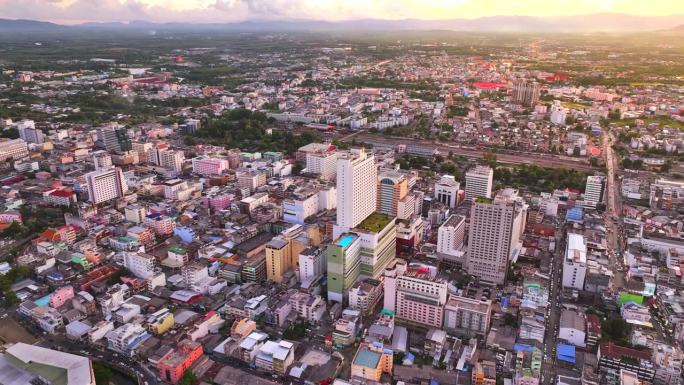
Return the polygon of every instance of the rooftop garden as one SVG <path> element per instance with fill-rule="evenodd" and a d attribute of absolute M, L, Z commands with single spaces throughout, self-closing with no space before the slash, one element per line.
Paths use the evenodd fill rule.
<path fill-rule="evenodd" d="M 476 197 L 475 200 L 476 203 L 483 204 L 491 204 L 493 200 L 491 198 L 483 197 Z"/>
<path fill-rule="evenodd" d="M 392 218 L 385 214 L 374 212 L 357 226 L 358 229 L 367 231 L 377 233 L 381 231 L 388 225 Z"/>

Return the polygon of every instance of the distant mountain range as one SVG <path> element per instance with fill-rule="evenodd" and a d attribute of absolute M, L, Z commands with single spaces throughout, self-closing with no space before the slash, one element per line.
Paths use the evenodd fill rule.
<path fill-rule="evenodd" d="M 642 16 L 613 13 L 599 13 L 586 15 L 543 17 L 521 16 L 496 16 L 473 19 L 423 20 L 414 19 L 392 20 L 368 19 L 332 22 L 311 20 L 249 21 L 222 23 L 158 23 L 143 21 L 96 23 L 87 23 L 70 26 L 41 21 L 0 19 L 0 31 L 36 31 L 93 29 L 162 30 L 231 30 L 254 31 L 300 31 L 323 30 L 335 31 L 384 30 L 441 30 L 487 32 L 547 32 L 551 33 L 574 32 L 636 32 L 669 30 L 684 31 L 684 27 L 681 23 L 684 15 L 662 16 Z"/>

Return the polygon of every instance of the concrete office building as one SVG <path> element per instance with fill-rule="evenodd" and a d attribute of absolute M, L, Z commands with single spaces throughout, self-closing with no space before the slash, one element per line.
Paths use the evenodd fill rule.
<path fill-rule="evenodd" d="M 467 336 L 477 335 L 486 336 L 489 329 L 492 304 L 491 300 L 482 300 L 460 296 L 451 295 L 446 303 L 444 313 L 444 329 L 450 330 L 462 335 L 469 335 Z"/>
<path fill-rule="evenodd" d="M 278 283 L 282 282 L 283 274 L 292 268 L 287 250 L 289 242 L 281 237 L 275 237 L 266 246 L 265 250 L 266 260 L 266 269 L 267 279 Z"/>
<path fill-rule="evenodd" d="M 585 189 L 584 198 L 586 202 L 595 207 L 598 203 L 602 203 L 604 199 L 604 194 L 606 183 L 606 176 L 588 176 Z"/>
<path fill-rule="evenodd" d="M 564 288 L 570 288 L 579 290 L 583 290 L 587 267 L 587 250 L 585 240 L 583 235 L 574 233 L 568 233 L 567 240 L 566 250 L 563 267 L 563 276 L 562 280 Z"/>
<path fill-rule="evenodd" d="M 96 171 L 106 170 L 112 167 L 112 159 L 109 153 L 103 150 L 99 150 L 92 153 L 93 163 Z"/>
<path fill-rule="evenodd" d="M 512 90 L 512 96 L 513 102 L 526 106 L 531 107 L 537 104 L 539 100 L 541 88 L 539 83 L 535 81 L 526 79 L 519 79 L 514 82 Z"/>
<path fill-rule="evenodd" d="M 40 144 L 44 144 L 44 135 L 41 129 L 36 129 L 34 120 L 24 120 L 16 124 L 21 139 L 28 143 Z"/>
<path fill-rule="evenodd" d="M 299 260 L 299 268 L 300 280 L 302 283 L 311 281 L 322 276 L 325 272 L 326 264 L 325 257 L 325 253 L 323 253 L 317 248 L 312 246 L 307 248 L 300 252 L 298 256 Z"/>
<path fill-rule="evenodd" d="M 0 162 L 5 162 L 10 159 L 14 161 L 19 160 L 25 158 L 29 155 L 27 143 L 22 139 L 18 138 L 16 139 L 12 139 L 0 140 Z"/>
<path fill-rule="evenodd" d="M 330 180 L 335 178 L 337 170 L 337 165 L 338 153 L 327 148 L 323 150 L 306 153 L 306 167 L 304 172 L 311 174 L 319 175 L 321 178 Z"/>
<path fill-rule="evenodd" d="M 97 143 L 100 148 L 105 148 L 107 151 L 124 152 L 132 150 L 132 143 L 128 135 L 127 129 L 125 127 L 113 126 L 106 126 L 97 128 Z"/>
<path fill-rule="evenodd" d="M 377 212 L 396 217 L 398 213 L 399 202 L 405 198 L 408 192 L 408 186 L 406 178 L 404 175 L 396 171 L 386 171 L 378 176 L 377 189 Z"/>
<path fill-rule="evenodd" d="M 383 287 L 385 291 L 383 307 L 384 309 L 396 312 L 396 295 L 387 295 L 386 293 L 396 293 L 396 282 L 398 277 L 403 275 L 407 270 L 407 263 L 402 259 L 396 259 L 385 269 L 384 276 Z"/>
<path fill-rule="evenodd" d="M 439 253 L 450 255 L 457 255 L 463 247 L 465 239 L 465 222 L 466 218 L 464 216 L 455 214 L 448 217 L 446 221 L 438 228 L 437 251 Z"/>
<path fill-rule="evenodd" d="M 396 280 L 385 285 L 385 295 L 395 299 L 395 314 L 398 321 L 419 327 L 432 327 L 441 329 L 443 325 L 444 307 L 447 301 L 447 284 L 446 280 L 433 276 L 430 270 L 420 267 L 416 268 L 410 268 L 402 275 L 397 275 Z"/>
<path fill-rule="evenodd" d="M 125 181 L 122 170 L 117 167 L 112 167 L 105 170 L 99 170 L 91 172 L 85 175 L 89 198 L 89 201 L 95 204 L 103 203 L 113 199 L 121 198 L 128 190 L 128 186 Z"/>
<path fill-rule="evenodd" d="M 348 301 L 348 292 L 359 277 L 361 258 L 361 242 L 359 236 L 353 233 L 344 233 L 334 242 L 326 247 L 326 252 L 328 279 L 328 300 L 341 303 L 344 307 Z"/>
<path fill-rule="evenodd" d="M 192 159 L 193 173 L 195 173 L 203 176 L 220 175 L 225 171 L 230 168 L 229 162 L 227 159 L 219 158 L 197 157 Z"/>
<path fill-rule="evenodd" d="M 466 182 L 465 189 L 465 198 L 471 200 L 480 197 L 491 198 L 493 183 L 493 171 L 490 167 L 484 166 L 477 166 L 466 172 L 465 178 Z"/>
<path fill-rule="evenodd" d="M 435 184 L 434 194 L 434 198 L 438 201 L 442 203 L 451 208 L 457 207 L 458 203 L 458 194 L 460 187 L 460 183 L 456 181 L 454 176 L 448 175 L 443 175 L 440 180 L 440 181 Z"/>
<path fill-rule="evenodd" d="M 466 264 L 468 273 L 477 277 L 482 281 L 499 285 L 505 283 L 509 262 L 522 247 L 520 239 L 525 227 L 528 206 L 515 189 L 504 189 L 493 200 L 482 197 L 476 198 L 471 209 L 470 223 Z"/>
<path fill-rule="evenodd" d="M 357 226 L 351 230 L 359 236 L 361 248 L 360 269 L 360 274 L 367 278 L 379 279 L 387 266 L 396 254 L 397 227 L 395 218 L 379 213 L 373 213 Z"/>
<path fill-rule="evenodd" d="M 334 231 L 334 237 L 357 226 L 365 219 L 376 210 L 377 202 L 377 191 L 374 187 L 377 183 L 377 170 L 373 156 L 366 153 L 364 149 L 354 149 L 350 155 L 338 158 L 337 163 L 337 210 L 336 231 Z"/>

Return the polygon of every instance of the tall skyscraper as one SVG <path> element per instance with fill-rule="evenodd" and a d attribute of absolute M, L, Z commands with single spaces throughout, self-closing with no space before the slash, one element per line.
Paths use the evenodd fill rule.
<path fill-rule="evenodd" d="M 521 104 L 525 106 L 534 106 L 538 102 L 540 94 L 540 84 L 533 80 L 523 79 L 519 79 L 514 82 L 512 92 L 513 90 L 513 102 Z"/>
<path fill-rule="evenodd" d="M 25 142 L 30 143 L 40 144 L 44 143 L 44 134 L 40 129 L 36 129 L 34 120 L 24 120 L 16 124 L 19 132 L 20 136 Z"/>
<path fill-rule="evenodd" d="M 440 180 L 440 181 L 435 184 L 434 195 L 437 201 L 442 203 L 451 208 L 457 207 L 458 202 L 458 192 L 460 188 L 460 183 L 456 181 L 454 176 L 448 175 L 443 175 Z"/>
<path fill-rule="evenodd" d="M 125 127 L 113 126 L 105 126 L 97 128 L 97 137 L 98 145 L 108 151 L 124 152 L 132 150 L 132 143 L 128 135 L 127 129 Z"/>
<path fill-rule="evenodd" d="M 398 212 L 399 202 L 407 196 L 408 188 L 407 181 L 404 175 L 396 171 L 386 171 L 379 175 L 377 186 L 377 211 L 390 216 L 397 216 Z"/>
<path fill-rule="evenodd" d="M 584 198 L 586 202 L 595 207 L 599 203 L 603 202 L 606 180 L 605 176 L 588 176 L 585 188 Z"/>
<path fill-rule="evenodd" d="M 340 157 L 337 161 L 337 228 L 336 235 L 355 227 L 376 210 L 377 194 L 377 169 L 374 160 L 374 156 L 366 153 L 364 149 L 353 149 L 350 155 Z"/>
<path fill-rule="evenodd" d="M 509 261 L 514 252 L 519 249 L 520 237 L 524 230 L 528 206 L 515 189 L 504 189 L 498 193 L 494 200 L 482 197 L 476 198 L 471 209 L 470 225 L 468 241 L 468 249 L 466 261 L 467 269 L 469 274 L 479 277 L 481 281 L 497 284 L 505 284 Z"/>
<path fill-rule="evenodd" d="M 484 166 L 477 166 L 467 171 L 465 177 L 466 181 L 465 192 L 465 198 L 471 200 L 480 197 L 491 198 L 493 182 L 493 171 L 490 167 Z"/>
<path fill-rule="evenodd" d="M 128 190 L 128 187 L 125 181 L 122 170 L 117 167 L 112 167 L 105 170 L 99 170 L 91 172 L 85 175 L 85 178 L 88 190 L 89 197 L 89 201 L 96 204 L 123 197 Z"/>

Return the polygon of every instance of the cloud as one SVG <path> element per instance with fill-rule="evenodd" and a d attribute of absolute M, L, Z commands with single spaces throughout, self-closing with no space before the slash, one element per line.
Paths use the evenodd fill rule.
<path fill-rule="evenodd" d="M 261 20 L 286 19 L 346 20 L 363 19 L 393 19 L 414 18 L 423 19 L 474 18 L 486 16 L 509 15 L 547 16 L 554 15 L 573 15 L 597 12 L 621 12 L 638 15 L 665 15 L 684 14 L 684 1 L 652 0 L 645 2 L 641 0 L 484 0 L 0 0 L 0 18 L 21 18 L 54 21 L 65 23 L 77 23 L 87 21 L 100 21 L 105 22 L 138 20 L 142 19 L 159 22 L 175 21 L 198 22 L 226 22 L 250 19 Z"/>

